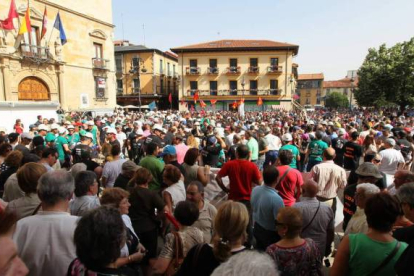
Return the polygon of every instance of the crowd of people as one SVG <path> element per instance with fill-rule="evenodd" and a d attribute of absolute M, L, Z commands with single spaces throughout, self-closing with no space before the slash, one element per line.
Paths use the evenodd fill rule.
<path fill-rule="evenodd" d="M 73 112 L 59 122 L 38 116 L 36 122 L 26 128 L 18 118 L 11 133 L 0 132 L 0 275 L 232 275 L 321 275 L 329 269 L 329 275 L 411 275 L 413 270 L 414 238 L 414 179 L 413 152 L 414 117 L 411 111 L 354 109 L 345 111 L 323 110 L 308 113 L 282 110 L 259 112 L 247 112 L 242 116 L 234 112 L 190 112 L 168 111 L 128 112 L 116 109 L 113 114 L 93 118 Z M 340 241 L 338 248 L 334 246 L 335 235 Z M 225 200 L 216 200 L 220 195 Z"/>

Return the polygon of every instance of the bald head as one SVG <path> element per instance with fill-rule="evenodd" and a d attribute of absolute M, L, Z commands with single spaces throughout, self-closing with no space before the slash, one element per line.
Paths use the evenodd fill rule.
<path fill-rule="evenodd" d="M 316 182 L 312 179 L 308 179 L 304 184 L 302 187 L 303 191 L 303 196 L 305 197 L 309 197 L 311 198 L 316 197 L 317 193 L 318 193 L 319 189 Z"/>
<path fill-rule="evenodd" d="M 326 149 L 325 150 L 323 154 L 324 159 L 327 160 L 333 160 L 335 157 L 335 150 L 332 148 L 330 147 Z"/>

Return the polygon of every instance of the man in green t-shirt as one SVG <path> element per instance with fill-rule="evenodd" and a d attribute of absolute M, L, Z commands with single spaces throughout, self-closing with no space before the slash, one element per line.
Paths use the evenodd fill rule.
<path fill-rule="evenodd" d="M 70 150 L 69 148 L 67 139 L 65 137 L 67 131 L 64 127 L 60 127 L 58 130 L 59 135 L 56 139 L 56 148 L 58 152 L 59 157 L 58 158 L 61 163 L 62 164 L 65 160 L 65 156 L 66 154 L 70 154 Z"/>
<path fill-rule="evenodd" d="M 250 130 L 245 132 L 245 137 L 248 142 L 247 143 L 248 148 L 250 153 L 250 161 L 256 164 L 257 165 L 258 158 L 259 152 L 259 148 L 257 140 L 254 138 Z"/>
<path fill-rule="evenodd" d="M 74 132 L 74 127 L 73 125 L 69 125 L 67 128 L 68 132 L 69 132 L 66 137 L 69 145 L 69 148 L 72 149 L 80 142 L 80 138 L 79 133 Z"/>
<path fill-rule="evenodd" d="M 322 162 L 323 158 L 322 157 L 324 150 L 328 148 L 328 144 L 326 142 L 322 141 L 323 134 L 320 130 L 315 133 L 316 139 L 311 141 L 308 148 L 306 155 L 307 156 L 306 160 L 308 160 L 307 168 L 307 172 L 310 172 L 313 167 L 314 166 Z"/>
<path fill-rule="evenodd" d="M 278 150 L 288 150 L 292 152 L 293 156 L 292 161 L 289 166 L 292 168 L 297 169 L 297 161 L 300 161 L 300 153 L 298 148 L 292 143 L 293 139 L 292 135 L 290 133 L 286 133 L 282 136 L 282 140 L 283 146 Z"/>
<path fill-rule="evenodd" d="M 150 142 L 146 147 L 146 157 L 145 157 L 140 161 L 139 165 L 146 169 L 150 171 L 152 175 L 152 179 L 150 183 L 148 188 L 151 190 L 160 191 L 162 182 L 162 175 L 164 168 L 164 163 L 162 163 L 157 157 L 157 153 L 158 155 L 159 148 L 157 144 L 153 142 Z"/>

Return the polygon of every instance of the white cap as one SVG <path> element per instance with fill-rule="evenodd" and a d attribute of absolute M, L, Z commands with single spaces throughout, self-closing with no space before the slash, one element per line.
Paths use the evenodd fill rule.
<path fill-rule="evenodd" d="M 343 128 L 341 128 L 338 130 L 338 134 L 340 135 L 344 135 L 346 132 L 347 131 Z"/>
<path fill-rule="evenodd" d="M 43 130 L 47 131 L 48 129 L 46 125 L 42 124 L 41 123 L 38 127 L 39 132 L 40 131 Z"/>
<path fill-rule="evenodd" d="M 282 140 L 285 141 L 292 141 L 293 139 L 292 135 L 290 133 L 286 133 L 282 136 Z"/>
<path fill-rule="evenodd" d="M 108 128 L 106 131 L 106 134 L 117 134 L 116 130 L 112 128 Z"/>
<path fill-rule="evenodd" d="M 53 123 L 50 128 L 51 130 L 55 129 L 59 129 L 60 126 L 58 124 L 54 123 Z"/>
<path fill-rule="evenodd" d="M 154 130 L 158 130 L 162 132 L 164 132 L 164 130 L 160 124 L 155 124 L 153 127 Z"/>
<path fill-rule="evenodd" d="M 58 130 L 59 134 L 63 134 L 67 132 L 67 129 L 63 127 L 59 127 Z"/>
<path fill-rule="evenodd" d="M 86 124 L 89 126 L 94 126 L 95 125 L 93 121 L 88 121 Z"/>
<path fill-rule="evenodd" d="M 315 124 L 313 120 L 309 120 L 308 124 L 310 125 L 314 125 Z"/>
<path fill-rule="evenodd" d="M 334 125 L 333 122 L 329 121 L 331 122 L 328 122 L 328 126 L 333 126 Z"/>
<path fill-rule="evenodd" d="M 24 131 L 21 135 L 21 138 L 24 139 L 28 139 L 32 140 L 34 137 L 31 133 L 25 132 Z"/>
<path fill-rule="evenodd" d="M 93 139 L 93 137 L 92 133 L 88 132 L 83 136 L 91 139 Z"/>
<path fill-rule="evenodd" d="M 68 125 L 67 129 L 74 129 L 74 126 L 72 125 Z"/>

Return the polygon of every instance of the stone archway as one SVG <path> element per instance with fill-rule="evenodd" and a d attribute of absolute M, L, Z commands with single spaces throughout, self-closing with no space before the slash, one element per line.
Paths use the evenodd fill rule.
<path fill-rule="evenodd" d="M 25 78 L 19 83 L 18 88 L 18 100 L 27 101 L 46 101 L 50 100 L 50 93 L 49 89 L 45 83 L 45 82 L 38 78 L 36 77 L 30 76 Z"/>

